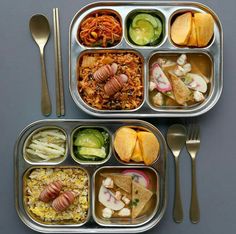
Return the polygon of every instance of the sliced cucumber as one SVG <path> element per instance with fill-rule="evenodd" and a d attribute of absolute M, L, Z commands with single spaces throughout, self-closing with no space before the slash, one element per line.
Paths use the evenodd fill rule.
<path fill-rule="evenodd" d="M 81 156 L 86 158 L 87 157 L 91 158 L 94 157 L 104 158 L 106 157 L 106 153 L 105 148 L 98 148 L 100 149 L 94 148 L 80 147 L 79 149 L 78 147 L 78 152 Z"/>
<path fill-rule="evenodd" d="M 101 158 L 98 157 L 93 155 L 79 155 L 80 158 L 84 160 L 95 161 Z"/>
<path fill-rule="evenodd" d="M 154 36 L 154 28 L 150 22 L 145 20 L 138 20 L 135 25 L 137 26 L 134 29 L 131 25 L 129 29 L 129 34 L 133 42 L 138 45 L 146 45 L 151 42 L 151 41 Z"/>
<path fill-rule="evenodd" d="M 143 20 L 147 21 L 152 24 L 153 28 L 155 28 L 159 27 L 159 22 L 155 19 L 158 19 L 150 14 L 144 13 L 139 13 L 141 14 L 137 14 L 134 18 L 132 22 L 132 26 L 133 28 L 138 27 L 137 24 L 138 21 Z"/>
<path fill-rule="evenodd" d="M 81 134 L 94 134 L 100 141 L 103 146 L 104 144 L 104 139 L 103 135 L 99 130 L 90 128 L 85 128 L 87 129 L 83 129 L 81 132 Z"/>
<path fill-rule="evenodd" d="M 136 15 L 133 19 L 132 23 L 130 24 L 129 31 L 129 35 L 133 42 L 138 45 L 154 45 L 158 43 L 161 39 L 161 36 L 163 28 L 161 20 L 157 17 L 151 14 L 145 13 L 141 13 Z"/>
<path fill-rule="evenodd" d="M 155 19 L 157 23 L 157 27 L 154 28 L 154 36 L 151 42 L 153 42 L 157 40 L 158 40 L 161 35 L 163 28 L 162 30 L 162 25 L 161 21 L 157 18 L 155 18 Z"/>
<path fill-rule="evenodd" d="M 81 133 L 79 133 L 74 142 L 75 147 L 76 146 L 79 146 L 93 148 L 99 148 L 103 146 L 98 138 L 94 135 L 90 133 L 85 134 Z"/>

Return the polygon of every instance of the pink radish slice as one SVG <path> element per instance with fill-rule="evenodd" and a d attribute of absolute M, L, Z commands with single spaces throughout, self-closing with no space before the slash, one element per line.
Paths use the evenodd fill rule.
<path fill-rule="evenodd" d="M 157 91 L 158 90 L 161 92 L 167 92 L 172 90 L 171 84 L 170 82 L 162 70 L 158 63 L 154 63 L 151 68 L 151 76 L 152 80 L 156 83 L 157 87 Z"/>
<path fill-rule="evenodd" d="M 108 189 L 106 188 L 102 185 L 100 188 L 98 198 L 99 202 L 103 204 L 106 207 L 116 211 L 121 210 L 125 206 L 124 202 L 121 201 L 116 199 L 114 194 Z"/>
<path fill-rule="evenodd" d="M 132 169 L 128 169 L 124 171 L 122 171 L 122 174 L 126 175 L 130 175 L 134 181 L 138 183 L 146 188 L 148 188 L 150 183 L 150 180 L 148 176 L 143 172 L 139 170 Z"/>

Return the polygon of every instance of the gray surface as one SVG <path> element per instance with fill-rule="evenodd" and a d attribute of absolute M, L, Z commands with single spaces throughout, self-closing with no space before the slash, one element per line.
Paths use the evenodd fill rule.
<path fill-rule="evenodd" d="M 76 11 L 83 5 L 92 1 L 58 0 L 22 0 L 18 1 L 8 0 L 0 0 L 0 99 L 1 113 L 0 170 L 1 185 L 0 190 L 0 233 L 34 233 L 19 220 L 15 211 L 13 185 L 13 148 L 15 140 L 20 130 L 33 121 L 43 118 L 40 112 L 40 80 L 39 57 L 37 49 L 30 36 L 28 29 L 28 20 L 32 14 L 40 12 L 50 17 L 50 22 L 52 26 L 52 7 L 60 7 L 60 12 L 62 37 L 64 73 L 66 104 L 66 118 L 89 118 L 77 109 L 70 96 L 68 88 L 68 36 L 69 22 Z M 236 135 L 235 114 L 235 106 L 236 68 L 235 64 L 236 58 L 235 40 L 236 36 L 235 23 L 236 19 L 235 15 L 236 1 L 208 0 L 203 2 L 216 11 L 222 21 L 224 32 L 224 90 L 221 98 L 217 105 L 211 111 L 199 118 L 201 124 L 202 136 L 201 149 L 198 156 L 198 187 L 201 210 L 201 222 L 196 225 L 191 224 L 188 217 L 191 187 L 190 180 L 190 160 L 185 149 L 180 159 L 181 169 L 182 195 L 183 199 L 185 218 L 183 224 L 175 224 L 172 219 L 173 193 L 173 159 L 169 156 L 169 195 L 167 211 L 161 223 L 149 233 L 166 233 L 207 234 L 236 233 L 236 227 L 235 217 L 236 201 L 235 171 L 236 159 L 234 152 Z M 54 62 L 53 41 L 51 37 L 46 49 L 47 70 L 50 92 L 53 103 L 53 114 L 50 118 L 55 118 L 54 71 Z M 149 120 L 165 132 L 167 126 L 182 120 L 166 119 Z"/>

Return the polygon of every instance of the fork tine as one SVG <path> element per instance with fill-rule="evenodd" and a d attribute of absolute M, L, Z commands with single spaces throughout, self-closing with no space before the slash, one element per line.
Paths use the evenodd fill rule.
<path fill-rule="evenodd" d="M 194 133 L 193 128 L 193 124 L 190 124 L 188 128 L 188 140 L 189 140 L 193 139 L 193 135 Z"/>
<path fill-rule="evenodd" d="M 200 129 L 199 125 L 196 124 L 195 127 L 195 135 L 194 139 L 197 140 L 201 139 L 200 138 Z"/>
<path fill-rule="evenodd" d="M 189 123 L 187 130 L 187 140 L 191 139 L 190 138 L 190 125 Z"/>

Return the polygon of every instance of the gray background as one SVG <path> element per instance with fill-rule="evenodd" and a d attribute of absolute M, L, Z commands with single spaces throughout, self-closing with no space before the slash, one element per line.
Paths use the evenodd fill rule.
<path fill-rule="evenodd" d="M 81 7 L 92 1 L 66 0 L 0 0 L 0 105 L 1 109 L 0 136 L 0 233 L 34 233 L 21 222 L 16 213 L 14 205 L 13 176 L 13 146 L 19 132 L 27 125 L 33 121 L 44 118 L 40 112 L 40 74 L 39 53 L 29 33 L 28 26 L 28 20 L 33 13 L 42 13 L 48 16 L 52 26 L 52 7 L 59 7 L 61 24 L 65 91 L 66 109 L 66 118 L 90 118 L 86 114 L 82 113 L 73 102 L 70 96 L 68 86 L 68 33 L 70 20 Z M 201 207 L 201 221 L 196 226 L 190 223 L 188 215 L 191 188 L 190 159 L 185 149 L 182 154 L 180 162 L 181 171 L 182 194 L 185 216 L 183 224 L 175 224 L 172 219 L 173 195 L 173 158 L 169 155 L 169 177 L 168 184 L 169 194 L 167 211 L 163 219 L 158 226 L 148 233 L 195 233 L 207 234 L 236 233 L 236 196 L 235 175 L 236 156 L 234 151 L 236 135 L 235 115 L 236 59 L 236 35 L 235 18 L 236 0 L 210 0 L 201 2 L 206 4 L 218 14 L 222 22 L 224 31 L 224 89 L 221 99 L 211 111 L 198 118 L 201 126 L 201 147 L 198 157 L 198 166 L 197 170 L 199 198 Z M 46 62 L 49 85 L 53 106 L 53 114 L 49 118 L 55 118 L 54 61 L 53 41 L 51 37 L 46 48 Z M 167 127 L 172 123 L 181 122 L 181 119 L 148 119 L 165 133 Z"/>

